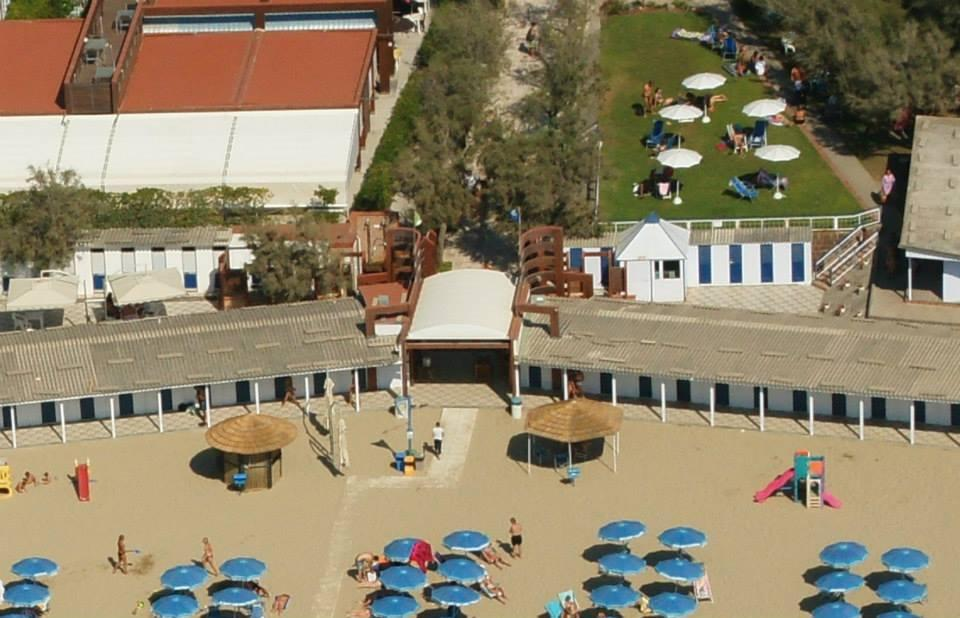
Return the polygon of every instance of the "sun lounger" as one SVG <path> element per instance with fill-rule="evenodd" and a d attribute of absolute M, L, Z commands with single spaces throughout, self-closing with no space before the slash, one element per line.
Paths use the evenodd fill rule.
<path fill-rule="evenodd" d="M 769 123 L 765 120 L 757 120 L 753 130 L 750 135 L 749 144 L 751 148 L 758 148 L 766 145 L 767 141 L 767 128 Z"/>
<path fill-rule="evenodd" d="M 559 600 L 552 600 L 546 604 L 545 607 L 546 612 L 550 618 L 561 618 L 563 611 L 563 607 Z"/>
<path fill-rule="evenodd" d="M 758 197 L 759 193 L 755 187 L 737 177 L 735 177 L 730 180 L 729 185 L 740 197 L 752 201 Z"/>
<path fill-rule="evenodd" d="M 721 55 L 723 60 L 736 60 L 738 51 L 736 40 L 733 36 L 728 36 L 725 40 Z"/>
<path fill-rule="evenodd" d="M 646 146 L 649 148 L 654 148 L 659 147 L 664 137 L 665 125 L 664 120 L 656 120 L 653 125 L 650 135 L 646 138 Z"/>
<path fill-rule="evenodd" d="M 708 601 L 712 603 L 714 600 L 710 583 L 709 576 L 705 573 L 703 577 L 694 582 L 694 592 L 695 598 L 699 601 Z"/>

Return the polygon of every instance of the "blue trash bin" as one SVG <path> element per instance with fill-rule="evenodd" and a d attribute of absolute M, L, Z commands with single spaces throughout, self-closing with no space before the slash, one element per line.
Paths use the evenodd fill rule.
<path fill-rule="evenodd" d="M 394 464 L 395 468 L 398 472 L 403 473 L 404 471 L 404 466 L 405 452 L 394 452 L 395 459 Z"/>

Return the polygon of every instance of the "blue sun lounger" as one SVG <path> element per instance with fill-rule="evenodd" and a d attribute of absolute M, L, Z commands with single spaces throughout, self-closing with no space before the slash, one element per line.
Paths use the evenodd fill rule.
<path fill-rule="evenodd" d="M 737 177 L 735 177 L 730 180 L 729 185 L 739 197 L 752 201 L 758 197 L 759 193 L 755 187 Z"/>

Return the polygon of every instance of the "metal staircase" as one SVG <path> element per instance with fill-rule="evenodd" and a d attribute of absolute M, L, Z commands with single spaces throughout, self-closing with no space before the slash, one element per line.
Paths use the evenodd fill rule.
<path fill-rule="evenodd" d="M 814 270 L 815 279 L 832 286 L 853 269 L 859 266 L 864 266 L 868 264 L 877 247 L 879 235 L 879 223 L 871 222 L 855 228 L 815 263 Z"/>

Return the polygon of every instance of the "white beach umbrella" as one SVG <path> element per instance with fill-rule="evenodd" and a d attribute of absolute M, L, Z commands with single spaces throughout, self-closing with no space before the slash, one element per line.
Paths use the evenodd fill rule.
<path fill-rule="evenodd" d="M 690 122 L 704 115 L 704 111 L 699 108 L 688 104 L 678 104 L 665 107 L 659 111 L 659 115 L 666 119 L 681 122 Z M 678 146 L 680 137 L 678 134 Z"/>
<path fill-rule="evenodd" d="M 678 148 L 663 151 L 658 154 L 657 159 L 662 165 L 677 169 L 689 168 L 698 165 L 702 159 L 702 155 L 695 151 L 688 149 Z M 677 205 L 681 204 L 682 200 L 680 196 L 680 185 L 678 180 L 676 194 L 673 203 Z"/>
<path fill-rule="evenodd" d="M 754 151 L 755 156 L 763 160 L 773 162 L 785 162 L 797 159 L 800 155 L 800 151 L 796 148 L 792 146 L 779 144 L 775 144 L 762 147 Z M 778 200 L 784 197 L 780 190 L 779 173 L 776 180 L 776 189 L 773 197 Z"/>
<path fill-rule="evenodd" d="M 724 76 L 719 74 L 706 72 L 707 73 L 699 73 L 689 76 L 682 81 L 681 85 L 685 88 L 696 91 L 709 91 L 720 87 L 724 85 L 727 79 Z M 701 121 L 705 124 L 711 122 L 707 108 L 707 102 L 705 99 L 704 106 L 704 113 Z"/>
<path fill-rule="evenodd" d="M 759 99 L 749 103 L 742 108 L 742 112 L 747 116 L 759 118 L 764 118 L 777 115 L 783 112 L 787 107 L 785 99 Z"/>

